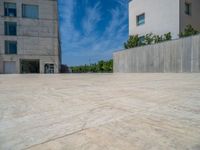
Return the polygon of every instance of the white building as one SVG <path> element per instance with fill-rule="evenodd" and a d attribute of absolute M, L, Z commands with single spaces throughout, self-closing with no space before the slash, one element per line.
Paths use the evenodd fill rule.
<path fill-rule="evenodd" d="M 57 0 L 0 0 L 0 74 L 3 73 L 58 73 L 60 66 L 60 49 L 59 45 L 58 22 L 58 17 Z"/>
<path fill-rule="evenodd" d="M 184 31 L 185 27 L 190 24 L 192 25 L 194 29 L 199 30 L 200 30 L 200 0 L 131 0 L 129 3 L 129 35 L 138 35 L 141 37 L 149 33 L 160 35 L 170 32 L 172 33 L 172 38 L 174 39 L 178 38 L 179 33 L 183 31 Z"/>

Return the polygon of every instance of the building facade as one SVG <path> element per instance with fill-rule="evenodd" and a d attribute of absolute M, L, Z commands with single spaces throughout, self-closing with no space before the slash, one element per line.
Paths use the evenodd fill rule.
<path fill-rule="evenodd" d="M 129 3 L 129 35 L 139 35 L 139 37 L 141 37 L 149 33 L 152 33 L 158 35 L 162 35 L 166 33 L 171 32 L 173 40 L 179 37 L 180 32 L 184 31 L 185 27 L 190 24 L 191 25 L 192 25 L 194 29 L 199 30 L 200 30 L 200 20 L 199 16 L 200 12 L 200 0 L 131 0 Z"/>
<path fill-rule="evenodd" d="M 57 0 L 0 0 L 0 73 L 38 73 L 59 73 L 61 59 L 60 55 L 61 55 L 59 40 L 58 23 L 58 13 Z"/>

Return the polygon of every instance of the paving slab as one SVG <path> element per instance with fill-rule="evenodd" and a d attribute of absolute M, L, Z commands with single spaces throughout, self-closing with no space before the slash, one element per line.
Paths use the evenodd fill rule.
<path fill-rule="evenodd" d="M 64 74 L 62 75 L 0 75 L 0 150 L 83 150 L 181 150 L 200 150 L 200 74 Z"/>

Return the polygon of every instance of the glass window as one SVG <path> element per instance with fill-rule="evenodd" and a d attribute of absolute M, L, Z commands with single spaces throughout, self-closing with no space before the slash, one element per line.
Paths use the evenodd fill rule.
<path fill-rule="evenodd" d="M 5 41 L 5 54 L 17 54 L 17 42 L 15 41 Z"/>
<path fill-rule="evenodd" d="M 139 44 L 141 45 L 145 44 L 145 36 L 140 36 L 139 39 Z"/>
<path fill-rule="evenodd" d="M 4 3 L 4 14 L 5 16 L 16 17 L 17 13 L 16 12 L 16 4 L 14 3 L 6 3 L 8 2 Z"/>
<path fill-rule="evenodd" d="M 145 14 L 140 14 L 142 15 L 138 15 L 137 18 L 137 24 L 138 26 L 144 24 L 145 22 Z"/>
<path fill-rule="evenodd" d="M 15 22 L 5 22 L 5 35 L 17 35 L 17 23 Z"/>
<path fill-rule="evenodd" d="M 31 5 L 23 4 L 22 7 L 22 17 L 27 18 L 38 19 L 39 17 L 39 10 L 37 5 Z"/>
<path fill-rule="evenodd" d="M 185 14 L 190 15 L 191 15 L 191 4 L 189 3 L 185 3 Z"/>
<path fill-rule="evenodd" d="M 45 73 L 48 74 L 54 73 L 54 64 L 45 64 L 44 69 L 45 67 Z"/>

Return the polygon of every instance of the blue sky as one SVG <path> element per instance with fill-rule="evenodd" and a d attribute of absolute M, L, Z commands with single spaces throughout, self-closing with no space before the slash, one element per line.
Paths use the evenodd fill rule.
<path fill-rule="evenodd" d="M 128 36 L 128 0 L 59 0 L 59 8 L 60 28 L 61 36 L 62 58 L 62 63 L 70 66 L 94 63 L 100 60 L 107 60 L 112 58 L 112 52 L 123 48 L 123 43 L 127 40 Z"/>

